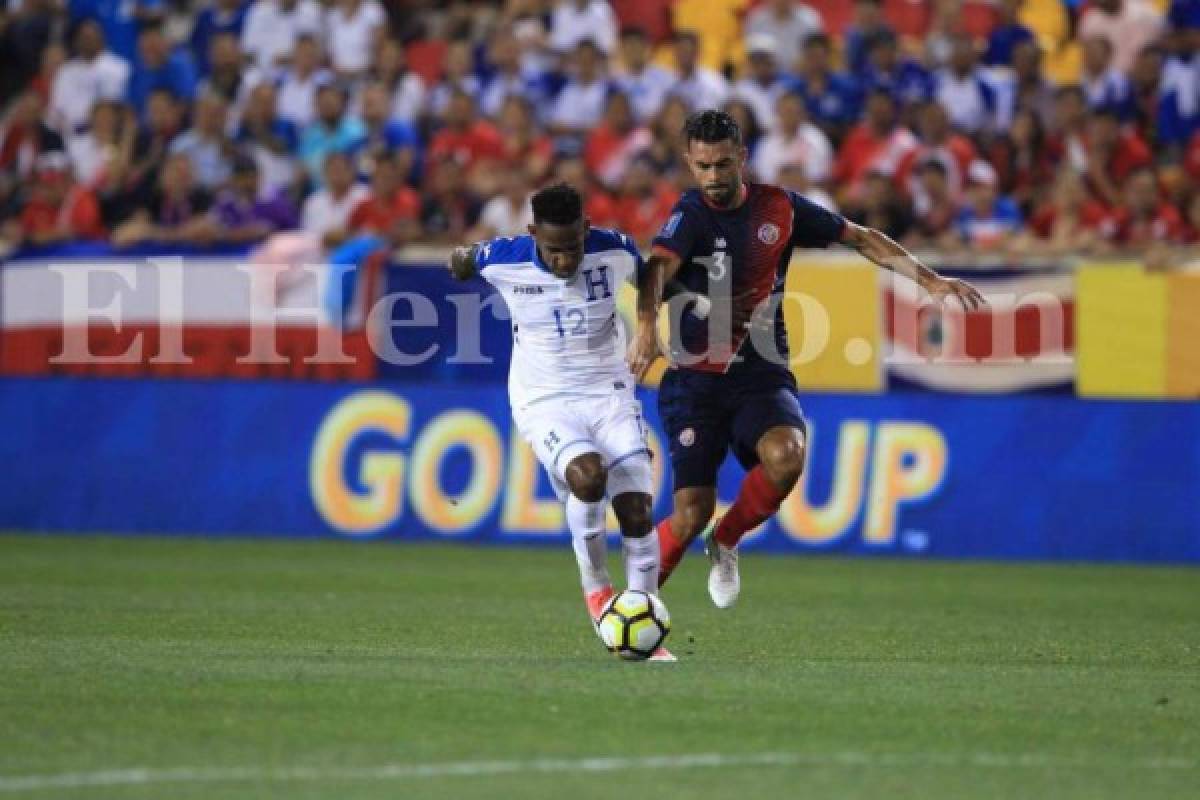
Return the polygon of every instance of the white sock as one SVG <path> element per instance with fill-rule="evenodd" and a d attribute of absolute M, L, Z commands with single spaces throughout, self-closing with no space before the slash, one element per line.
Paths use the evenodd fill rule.
<path fill-rule="evenodd" d="M 652 528 L 648 534 L 639 538 L 623 537 L 624 565 L 628 588 L 643 591 L 653 594 L 658 594 L 658 581 L 660 570 L 660 555 L 657 529 Z"/>
<path fill-rule="evenodd" d="M 580 572 L 582 588 L 587 595 L 611 584 L 607 561 L 607 545 L 605 523 L 606 500 L 590 503 L 581 500 L 572 494 L 566 500 L 566 518 Z"/>

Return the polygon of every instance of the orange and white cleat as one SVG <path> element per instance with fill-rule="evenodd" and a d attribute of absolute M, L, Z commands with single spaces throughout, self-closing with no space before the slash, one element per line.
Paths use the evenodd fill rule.
<path fill-rule="evenodd" d="M 649 662 L 673 663 L 678 661 L 677 657 L 664 647 L 659 646 L 647 660 Z"/>
<path fill-rule="evenodd" d="M 604 610 L 614 595 L 613 586 L 609 585 L 590 593 L 585 594 L 585 603 L 594 630 L 603 643 L 603 638 L 600 634 L 599 621 Z"/>

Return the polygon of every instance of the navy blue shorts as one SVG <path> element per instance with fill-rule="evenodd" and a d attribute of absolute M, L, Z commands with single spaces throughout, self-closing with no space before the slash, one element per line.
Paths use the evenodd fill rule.
<path fill-rule="evenodd" d="M 733 376 L 675 369 L 668 369 L 662 379 L 658 396 L 659 413 L 668 436 L 674 489 L 715 486 L 719 469 L 730 449 L 744 468 L 748 470 L 759 464 L 756 448 L 757 442 L 766 431 L 778 425 L 806 430 L 795 383 L 790 374 L 742 375 Z"/>

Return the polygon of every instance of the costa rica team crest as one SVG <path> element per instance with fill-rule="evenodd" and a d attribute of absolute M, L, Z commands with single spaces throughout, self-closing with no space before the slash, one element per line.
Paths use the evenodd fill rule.
<path fill-rule="evenodd" d="M 690 427 L 686 428 L 680 433 L 678 438 L 681 445 L 685 447 L 689 447 L 693 445 L 696 437 L 694 429 Z"/>
<path fill-rule="evenodd" d="M 777 242 L 780 236 L 780 228 L 776 224 L 770 223 L 764 223 L 758 230 L 757 234 L 760 241 L 767 245 L 771 245 Z"/>

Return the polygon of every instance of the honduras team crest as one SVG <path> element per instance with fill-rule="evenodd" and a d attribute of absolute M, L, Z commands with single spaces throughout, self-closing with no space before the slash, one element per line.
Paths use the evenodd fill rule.
<path fill-rule="evenodd" d="M 760 241 L 767 245 L 771 245 L 777 242 L 780 236 L 780 228 L 776 225 L 772 223 L 764 223 L 758 230 L 757 234 Z"/>

